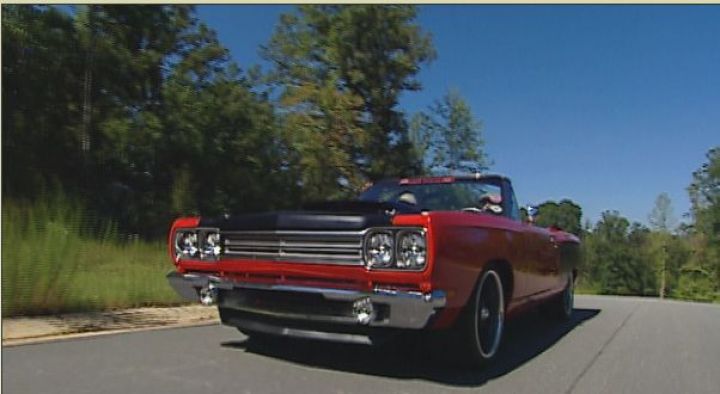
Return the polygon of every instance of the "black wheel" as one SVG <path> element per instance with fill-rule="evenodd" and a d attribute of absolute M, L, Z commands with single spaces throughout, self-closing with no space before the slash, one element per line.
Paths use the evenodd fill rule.
<path fill-rule="evenodd" d="M 491 268 L 483 272 L 474 292 L 472 298 L 456 328 L 458 332 L 456 345 L 461 353 L 463 363 L 472 366 L 480 366 L 494 359 L 498 352 L 503 334 L 504 324 L 504 315 L 505 311 L 503 285 L 499 273 Z"/>
<path fill-rule="evenodd" d="M 547 308 L 548 311 L 551 316 L 561 321 L 568 321 L 572 316 L 574 305 L 574 277 L 572 273 L 568 273 L 566 285 L 564 289 L 560 295 L 550 302 Z"/>

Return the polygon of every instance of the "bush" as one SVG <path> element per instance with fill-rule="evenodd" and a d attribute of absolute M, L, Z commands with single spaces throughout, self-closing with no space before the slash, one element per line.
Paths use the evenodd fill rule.
<path fill-rule="evenodd" d="M 705 302 L 720 301 L 719 295 L 714 291 L 715 285 L 710 274 L 698 267 L 685 267 L 682 270 L 677 287 L 673 293 L 673 297 L 680 299 Z"/>

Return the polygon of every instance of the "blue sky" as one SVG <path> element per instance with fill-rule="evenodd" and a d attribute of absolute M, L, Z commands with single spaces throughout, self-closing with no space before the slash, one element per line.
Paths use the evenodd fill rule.
<path fill-rule="evenodd" d="M 583 206 L 584 217 L 596 222 L 603 210 L 614 209 L 630 219 L 645 223 L 659 192 L 669 193 L 677 219 L 690 209 L 686 189 L 694 172 L 705 160 L 705 153 L 720 141 L 720 6 L 545 6 L 431 5 L 420 7 L 418 23 L 431 34 L 439 57 L 418 74 L 424 90 L 402 95 L 401 108 L 410 114 L 425 108 L 452 88 L 457 88 L 473 108 L 474 115 L 483 122 L 487 152 L 494 161 L 491 171 L 512 177 L 521 204 L 569 198 Z M 292 6 L 198 6 L 199 17 L 218 32 L 219 38 L 242 68 L 263 63 L 257 48 L 268 41 L 280 13 L 294 10 Z"/>

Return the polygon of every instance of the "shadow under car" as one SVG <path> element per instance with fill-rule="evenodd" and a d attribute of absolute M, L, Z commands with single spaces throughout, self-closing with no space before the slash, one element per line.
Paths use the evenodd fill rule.
<path fill-rule="evenodd" d="M 507 322 L 502 346 L 495 360 L 481 369 L 474 369 L 454 365 L 453 356 L 440 348 L 441 343 L 421 342 L 418 337 L 398 338 L 383 345 L 375 346 L 360 345 L 279 337 L 275 338 L 253 338 L 221 343 L 223 347 L 250 352 L 313 367 L 401 379 L 421 379 L 454 386 L 479 386 L 491 379 L 502 376 L 524 364 L 551 347 L 569 332 L 601 312 L 597 309 L 575 309 L 571 319 L 565 322 L 558 322 L 544 317 L 539 313 L 530 313 Z"/>

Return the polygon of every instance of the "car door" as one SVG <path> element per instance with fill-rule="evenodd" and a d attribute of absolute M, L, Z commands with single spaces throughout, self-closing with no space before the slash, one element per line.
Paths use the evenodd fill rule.
<path fill-rule="evenodd" d="M 526 224 L 526 242 L 531 261 L 532 281 L 529 285 L 535 295 L 541 293 L 551 290 L 555 287 L 557 277 L 559 274 L 559 252 L 553 235 L 546 229 L 530 224 Z"/>
<path fill-rule="evenodd" d="M 519 215 L 519 208 L 515 194 L 510 182 L 506 181 L 504 186 L 506 198 L 506 210 L 509 214 L 509 218 L 516 220 L 520 225 L 524 246 L 523 257 L 524 261 L 522 265 L 524 269 L 522 284 L 523 288 L 523 296 L 541 293 L 552 289 L 555 285 L 555 279 L 559 272 L 559 253 L 553 236 L 548 230 L 531 224 L 522 222 Z"/>

